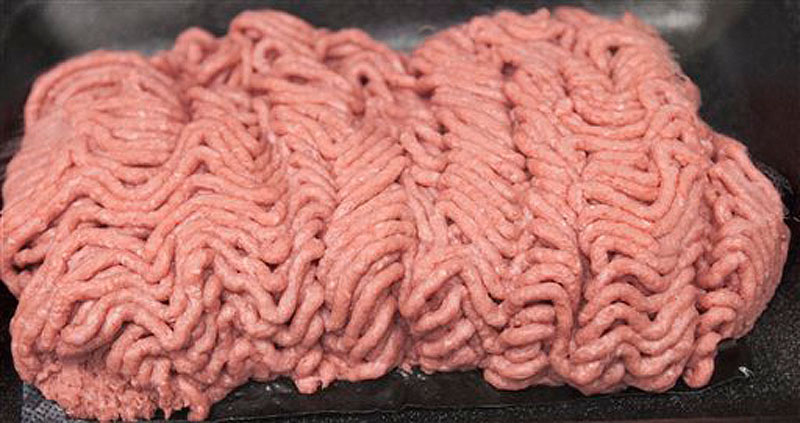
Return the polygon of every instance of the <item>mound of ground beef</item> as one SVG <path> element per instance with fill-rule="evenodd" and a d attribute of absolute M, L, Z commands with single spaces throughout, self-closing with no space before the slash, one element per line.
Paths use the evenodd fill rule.
<path fill-rule="evenodd" d="M 397 53 L 358 30 L 329 31 L 276 11 L 248 11 L 237 16 L 221 39 L 195 27 L 179 35 L 172 49 L 147 58 L 132 52 L 97 51 L 62 63 L 36 80 L 24 111 L 25 133 L 3 187 L 1 278 L 20 301 L 11 325 L 13 358 L 20 376 L 77 417 L 129 420 L 189 407 L 191 419 L 204 419 L 215 402 L 246 381 L 290 377 L 302 393 L 311 393 L 337 380 L 375 379 L 396 368 L 418 367 L 427 372 L 481 369 L 487 382 L 503 390 L 566 383 L 590 395 L 634 386 L 647 391 L 666 391 L 681 377 L 694 388 L 709 382 L 719 341 L 748 333 L 775 290 L 786 257 L 788 238 L 780 197 L 767 178 L 754 167 L 741 143 L 713 131 L 698 117 L 699 95 L 656 32 L 629 14 L 614 22 L 574 8 L 525 15 L 509 12 L 481 16 L 430 37 L 410 54 Z"/>

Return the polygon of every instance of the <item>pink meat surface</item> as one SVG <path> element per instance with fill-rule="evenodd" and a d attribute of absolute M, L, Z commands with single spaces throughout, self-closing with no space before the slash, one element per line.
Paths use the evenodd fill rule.
<path fill-rule="evenodd" d="M 630 385 L 649 391 L 666 391 L 681 377 L 694 388 L 710 381 L 718 342 L 747 334 L 773 294 L 786 257 L 788 238 L 779 194 L 751 162 L 741 143 L 714 132 L 698 117 L 699 95 L 656 32 L 629 14 L 614 22 L 574 8 L 523 15 L 507 12 L 481 16 L 429 38 L 410 55 L 395 52 L 358 30 L 328 31 L 275 11 L 249 11 L 237 16 L 222 39 L 196 28 L 180 34 L 173 49 L 149 58 L 130 52 L 95 52 L 62 63 L 36 81 L 25 108 L 25 134 L 3 188 L 1 277 L 20 302 L 11 326 L 13 356 L 17 372 L 76 417 L 128 420 L 189 407 L 191 419 L 204 419 L 215 402 L 246 381 L 290 377 L 307 394 L 338 380 L 377 379 L 394 368 L 417 366 L 427 372 L 481 368 L 487 381 L 501 390 L 568 383 L 587 394 L 616 391 Z"/>

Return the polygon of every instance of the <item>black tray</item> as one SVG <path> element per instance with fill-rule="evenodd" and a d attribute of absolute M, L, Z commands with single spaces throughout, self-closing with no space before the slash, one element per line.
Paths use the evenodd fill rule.
<path fill-rule="evenodd" d="M 583 398 L 568 388 L 534 388 L 518 393 L 499 393 L 486 387 L 475 373 L 436 375 L 420 385 L 418 376 L 395 373 L 379 380 L 357 384 L 341 384 L 312 397 L 298 397 L 286 381 L 267 385 L 249 384 L 215 407 L 212 416 L 254 416 L 279 413 L 317 412 L 313 415 L 293 416 L 298 421 L 320 422 L 379 421 L 486 421 L 576 420 L 613 421 L 629 419 L 671 418 L 682 422 L 707 421 L 711 417 L 738 417 L 734 421 L 800 421 L 800 299 L 800 261 L 797 254 L 800 235 L 800 206 L 792 196 L 800 187 L 800 3 L 790 0 L 781 2 L 692 0 L 643 2 L 625 1 L 448 1 L 237 1 L 213 2 L 184 0 L 162 1 L 38 1 L 25 3 L 0 0 L 0 152 L 0 171 L 5 167 L 14 139 L 20 135 L 22 103 L 35 77 L 57 62 L 92 49 L 133 49 L 148 53 L 167 47 L 181 30 L 196 24 L 221 35 L 229 22 L 241 9 L 269 7 L 286 10 L 316 25 L 333 28 L 358 27 L 397 49 L 410 49 L 424 36 L 475 15 L 503 8 L 526 11 L 566 3 L 585 7 L 598 13 L 616 15 L 628 8 L 658 28 L 673 47 L 684 70 L 700 87 L 704 100 L 701 114 L 715 129 L 746 142 L 754 159 L 767 165 L 784 197 L 794 238 L 784 277 L 772 303 L 749 335 L 720 353 L 717 373 L 710 387 L 696 392 L 679 386 L 665 394 L 654 395 L 631 391 L 618 395 Z M 0 289 L 0 420 L 19 421 L 22 390 L 10 359 L 8 327 L 16 302 L 4 287 Z M 319 411 L 343 409 L 361 413 L 323 413 Z"/>

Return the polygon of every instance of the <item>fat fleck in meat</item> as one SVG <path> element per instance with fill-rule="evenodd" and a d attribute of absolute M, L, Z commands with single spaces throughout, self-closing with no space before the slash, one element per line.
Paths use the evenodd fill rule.
<path fill-rule="evenodd" d="M 20 302 L 11 326 L 13 359 L 19 374 L 77 417 L 130 420 L 189 407 L 191 420 L 205 419 L 212 405 L 245 381 L 290 376 L 302 393 L 312 393 L 338 379 L 354 381 L 377 378 L 395 368 L 417 366 L 428 372 L 480 368 L 488 382 L 503 390 L 540 384 L 569 384 L 590 395 L 634 386 L 649 391 L 666 391 L 681 377 L 695 388 L 709 382 L 718 342 L 747 334 L 775 291 L 786 256 L 788 239 L 780 198 L 768 179 L 754 167 L 741 143 L 715 132 L 698 118 L 699 94 L 656 33 L 629 14 L 614 22 L 574 8 L 524 15 L 508 12 L 479 17 L 430 37 L 409 56 L 397 53 L 357 30 L 328 31 L 275 11 L 249 11 L 237 16 L 222 39 L 196 28 L 180 34 L 173 48 L 148 59 L 135 53 L 97 51 L 62 63 L 36 81 L 25 108 L 25 134 L 3 186 L 1 277 Z"/>

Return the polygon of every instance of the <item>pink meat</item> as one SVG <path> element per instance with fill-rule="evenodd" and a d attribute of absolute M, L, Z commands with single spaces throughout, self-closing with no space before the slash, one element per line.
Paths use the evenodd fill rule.
<path fill-rule="evenodd" d="M 691 386 L 704 386 L 712 375 L 717 343 L 747 334 L 773 294 L 786 258 L 788 238 L 780 198 L 768 179 L 753 166 L 743 145 L 708 128 L 698 116 L 699 93 L 672 59 L 669 48 L 654 31 L 629 14 L 613 22 L 575 8 L 524 15 L 508 12 L 481 17 L 433 36 L 405 57 L 356 30 L 328 31 L 275 11 L 245 12 L 235 18 L 222 39 L 195 28 L 180 34 L 173 49 L 147 59 L 135 53 L 96 52 L 65 62 L 38 79 L 25 106 L 25 135 L 3 186 L 1 277 L 20 302 L 11 326 L 14 361 L 19 374 L 76 417 L 130 420 L 189 407 L 191 419 L 205 419 L 212 404 L 246 381 L 290 376 L 301 392 L 311 393 L 336 380 L 376 379 L 394 368 L 417 366 L 428 372 L 480 368 L 488 382 L 503 390 L 540 384 L 569 384 L 590 395 L 634 386 L 649 391 L 666 391 L 681 377 Z"/>

